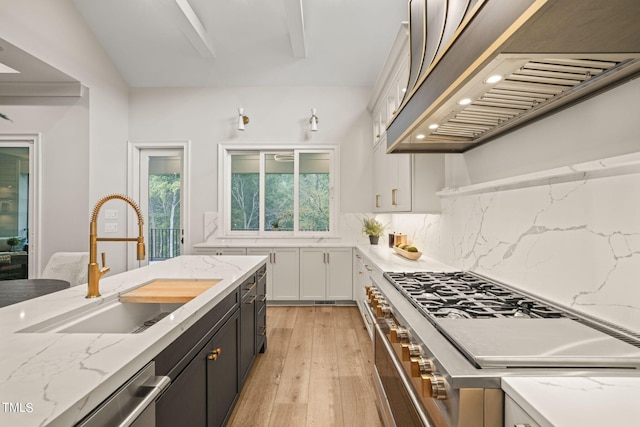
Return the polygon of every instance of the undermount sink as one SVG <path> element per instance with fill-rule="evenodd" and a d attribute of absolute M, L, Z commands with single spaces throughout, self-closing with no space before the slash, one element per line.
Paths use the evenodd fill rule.
<path fill-rule="evenodd" d="M 144 331 L 188 302 L 221 281 L 221 279 L 173 279 L 155 279 L 140 285 L 119 296 L 115 295 L 108 299 L 54 317 L 18 331 L 22 333 L 105 333 L 126 334 L 139 333 Z"/>
<path fill-rule="evenodd" d="M 131 303 L 123 302 L 116 300 L 96 307 L 92 306 L 83 310 L 74 311 L 39 323 L 19 331 L 23 333 L 120 333 L 128 334 L 142 332 L 183 305 L 183 303 Z"/>

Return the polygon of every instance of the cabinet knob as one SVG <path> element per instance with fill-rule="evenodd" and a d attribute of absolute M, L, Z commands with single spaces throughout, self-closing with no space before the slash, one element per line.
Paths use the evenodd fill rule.
<path fill-rule="evenodd" d="M 213 350 L 212 350 L 210 354 L 208 355 L 208 359 L 211 360 L 215 361 L 222 352 L 221 348 L 217 348 Z"/>

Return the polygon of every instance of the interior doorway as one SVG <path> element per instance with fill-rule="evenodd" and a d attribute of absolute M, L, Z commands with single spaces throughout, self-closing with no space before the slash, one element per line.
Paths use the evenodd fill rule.
<path fill-rule="evenodd" d="M 35 247 L 37 234 L 35 229 L 37 209 L 36 200 L 36 178 L 37 138 L 28 136 L 0 135 L 0 280 L 23 279 L 35 276 L 36 266 L 32 255 L 37 253 Z"/>
<path fill-rule="evenodd" d="M 133 163 L 134 167 L 133 174 L 134 180 L 132 192 L 134 199 L 138 201 L 145 220 L 144 225 L 144 232 L 146 247 L 146 256 L 141 265 L 158 262 L 184 254 L 186 230 L 185 223 L 187 205 L 186 178 L 186 147 L 174 145 L 170 143 L 162 144 L 151 144 L 133 143 Z"/>

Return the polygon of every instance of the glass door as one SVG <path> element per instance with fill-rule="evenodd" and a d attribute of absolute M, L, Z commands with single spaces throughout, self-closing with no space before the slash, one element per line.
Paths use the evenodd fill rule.
<path fill-rule="evenodd" d="M 184 234 L 183 217 L 183 149 L 141 149 L 140 154 L 140 164 L 139 168 L 140 176 L 140 196 L 139 203 L 145 219 L 145 238 L 147 257 L 143 264 L 156 262 L 175 257 L 183 253 Z"/>
<path fill-rule="evenodd" d="M 20 141 L 0 140 L 0 280 L 25 279 L 29 277 L 29 235 L 31 220 L 32 193 L 30 176 L 32 168 L 31 155 L 32 144 Z"/>

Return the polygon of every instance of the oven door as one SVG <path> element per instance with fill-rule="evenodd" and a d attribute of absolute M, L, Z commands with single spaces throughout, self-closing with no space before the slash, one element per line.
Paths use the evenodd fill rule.
<path fill-rule="evenodd" d="M 374 345 L 375 356 L 374 354 L 375 374 L 376 374 L 378 399 L 381 406 L 381 411 L 385 416 L 385 425 L 390 426 L 406 427 L 419 426 L 431 426 L 435 425 L 430 421 L 421 404 L 401 365 L 380 326 L 376 322 L 375 326 Z"/>

